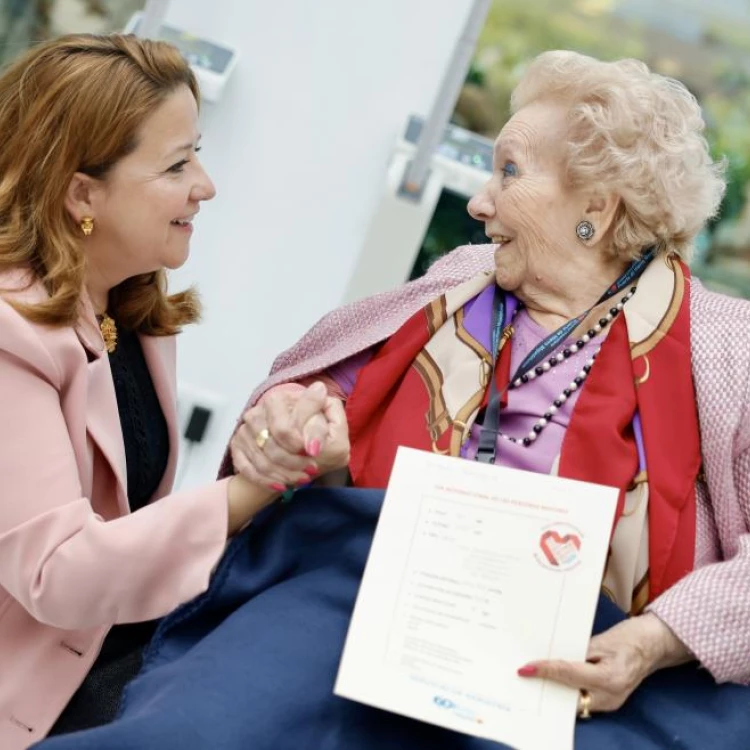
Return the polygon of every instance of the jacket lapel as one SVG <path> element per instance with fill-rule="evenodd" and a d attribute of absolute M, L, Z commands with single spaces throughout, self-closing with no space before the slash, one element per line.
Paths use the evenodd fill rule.
<path fill-rule="evenodd" d="M 109 361 L 103 349 L 98 352 L 92 352 L 88 345 L 84 344 L 89 354 L 88 377 L 88 392 L 86 416 L 86 426 L 89 434 L 110 466 L 117 480 L 117 505 L 120 515 L 130 512 L 127 496 L 127 473 L 125 452 L 117 401 Z"/>
<path fill-rule="evenodd" d="M 81 313 L 75 327 L 75 331 L 88 356 L 88 382 L 86 416 L 86 430 L 112 469 L 117 482 L 117 506 L 120 515 L 128 513 L 126 458 L 117 402 L 109 361 L 93 307 L 88 296 L 84 291 L 81 302 Z"/>

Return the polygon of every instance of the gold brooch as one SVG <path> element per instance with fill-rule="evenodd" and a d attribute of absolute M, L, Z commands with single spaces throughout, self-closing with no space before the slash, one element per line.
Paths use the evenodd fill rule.
<path fill-rule="evenodd" d="M 104 313 L 99 320 L 99 326 L 105 345 L 106 351 L 110 354 L 116 350 L 117 344 L 117 328 L 115 322 L 108 314 Z"/>

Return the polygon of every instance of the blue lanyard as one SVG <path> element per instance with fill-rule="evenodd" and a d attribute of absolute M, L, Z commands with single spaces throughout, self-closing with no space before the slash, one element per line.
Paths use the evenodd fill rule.
<path fill-rule="evenodd" d="M 576 317 L 568 321 L 538 344 L 524 359 L 501 392 L 497 388 L 495 372 L 506 315 L 506 293 L 496 286 L 493 308 L 492 336 L 493 368 L 491 374 L 490 394 L 480 437 L 476 460 L 485 463 L 494 463 L 499 425 L 499 417 L 502 395 L 507 391 L 510 384 L 548 358 L 586 318 L 594 308 L 621 292 L 639 278 L 656 255 L 656 247 L 651 247 L 639 259 L 635 260 L 617 280 L 608 288 L 594 305 Z"/>

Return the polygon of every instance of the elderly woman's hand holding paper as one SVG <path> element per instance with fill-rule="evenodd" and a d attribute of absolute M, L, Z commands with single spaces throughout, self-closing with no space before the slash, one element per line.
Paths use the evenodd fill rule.
<path fill-rule="evenodd" d="M 659 618 L 649 613 L 620 622 L 606 632 L 592 637 L 585 662 L 577 663 L 562 661 L 537 661 L 521 667 L 518 671 L 520 676 L 552 680 L 581 690 L 579 712 L 585 719 L 593 711 L 614 711 L 621 707 L 642 681 L 656 670 L 679 665 L 695 659 L 689 650 Z"/>

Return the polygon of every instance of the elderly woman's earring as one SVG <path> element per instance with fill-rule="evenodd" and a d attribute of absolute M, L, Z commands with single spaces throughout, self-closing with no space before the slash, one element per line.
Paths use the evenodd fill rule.
<path fill-rule="evenodd" d="M 83 217 L 80 223 L 81 230 L 85 236 L 89 236 L 92 234 L 94 227 L 94 221 L 92 217 Z"/>
<path fill-rule="evenodd" d="M 595 229 L 592 223 L 588 221 L 584 220 L 577 225 L 576 229 L 576 233 L 579 239 L 585 242 L 592 239 L 595 234 Z"/>

